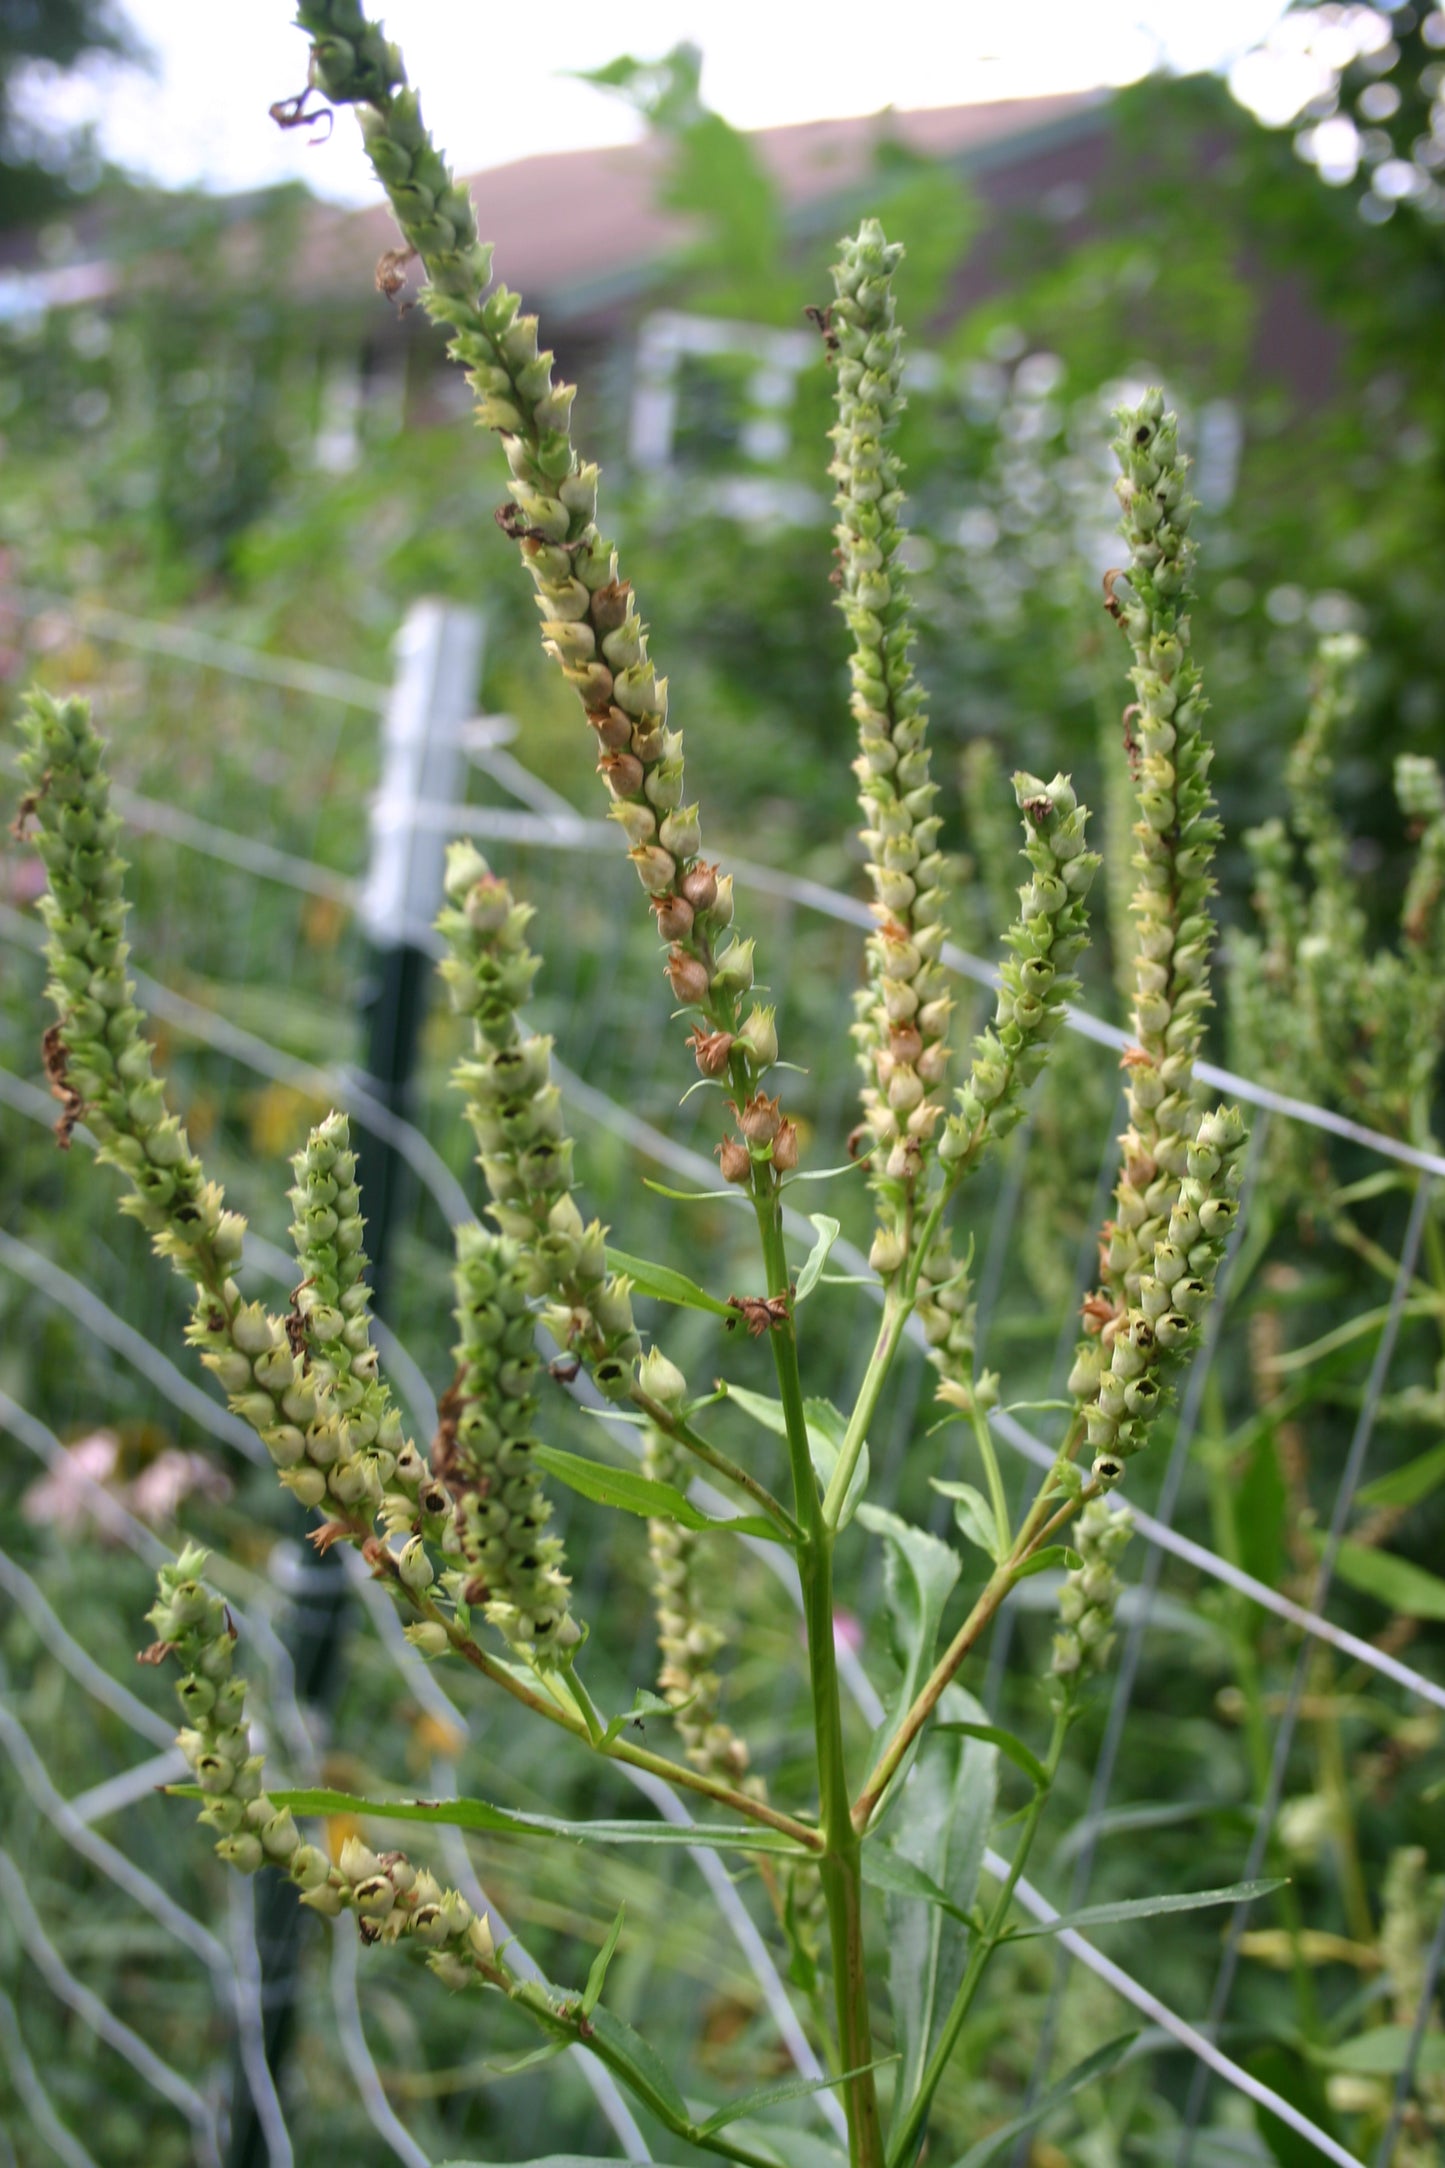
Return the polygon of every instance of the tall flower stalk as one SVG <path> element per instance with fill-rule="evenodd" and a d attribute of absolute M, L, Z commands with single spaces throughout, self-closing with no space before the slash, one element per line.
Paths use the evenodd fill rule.
<path fill-rule="evenodd" d="M 802 1269 L 788 1256 L 779 1191 L 798 1163 L 798 1129 L 763 1082 L 779 1054 L 774 1013 L 752 1001 L 753 945 L 732 932 L 732 885 L 702 855 L 700 817 L 685 796 L 681 743 L 633 595 L 596 523 L 598 473 L 571 444 L 571 401 L 517 296 L 495 287 L 470 202 L 431 142 L 397 50 L 352 0 L 301 0 L 315 89 L 357 109 L 372 161 L 426 275 L 425 306 L 449 327 L 510 470 L 507 528 L 536 587 L 547 648 L 580 698 L 615 817 L 662 934 L 672 998 L 692 1016 L 696 1066 L 734 1096 L 721 1171 L 752 1203 L 761 1283 L 725 1299 L 676 1270 L 608 1253 L 605 1229 L 582 1214 L 549 1040 L 524 1020 L 543 961 L 527 945 L 529 910 L 469 845 L 447 859 L 443 974 L 470 1041 L 454 1075 L 477 1143 L 487 1222 L 456 1229 L 456 1366 L 429 1464 L 405 1435 L 372 1344 L 355 1161 L 346 1121 L 330 1114 L 296 1157 L 291 1197 L 301 1281 L 284 1317 L 244 1299 L 235 1280 L 244 1233 L 166 1107 L 127 979 L 120 863 L 100 743 L 81 702 L 31 701 L 25 765 L 50 891 L 45 907 L 56 1021 L 46 1046 L 65 1136 L 82 1115 L 133 1187 L 128 1206 L 196 1288 L 191 1340 L 315 1524 L 313 1541 L 356 1543 L 428 1659 L 461 1661 L 578 1750 L 633 1764 L 715 1810 L 687 1839 L 761 1860 L 774 1892 L 821 1890 L 827 1933 L 794 1930 L 791 1947 L 846 2110 L 852 2168 L 909 2168 L 1009 1913 L 1085 1681 L 1106 1659 L 1125 1521 L 1100 1502 L 1161 1406 L 1167 1372 L 1196 1336 L 1234 1214 L 1243 1128 L 1232 1109 L 1200 1116 L 1190 1085 L 1208 1000 L 1211 814 L 1198 673 L 1188 646 L 1188 499 L 1174 422 L 1155 393 L 1124 419 L 1119 443 L 1131 589 L 1116 601 L 1135 654 L 1129 743 L 1138 785 L 1135 1016 L 1126 1165 L 1059 1458 L 1014 1526 L 988 1422 L 1000 1381 L 976 1376 L 969 1242 L 951 1223 L 966 1179 L 1018 1121 L 1065 1015 L 1097 861 L 1070 779 L 1015 775 L 1026 874 L 1005 940 L 994 1014 L 946 1098 L 950 1002 L 942 966 L 944 890 L 923 693 L 912 672 L 899 465 L 890 440 L 903 395 L 892 282 L 900 251 L 871 219 L 843 248 L 826 329 L 837 371 L 838 544 L 873 918 L 856 1021 L 876 1206 L 877 1337 L 847 1415 L 805 1398 L 803 1301 L 818 1284 L 831 1234 Z M 333 1860 L 297 1826 L 318 1800 L 267 1788 L 247 1733 L 229 1622 L 189 1552 L 161 1575 L 154 1655 L 182 1662 L 183 1749 L 224 1859 L 244 1872 L 276 1867 L 313 1911 L 356 1914 L 365 1940 L 420 1948 L 449 1986 L 499 1991 L 556 2041 L 588 2046 L 671 2135 L 754 2168 L 769 2157 L 740 2140 L 729 2113 L 694 2116 L 674 2078 L 602 2000 L 611 1941 L 577 1994 L 518 1982 L 470 1906 L 407 1855 L 354 1839 Z M 927 1912 L 940 1893 L 901 1864 L 936 1827 L 940 1702 L 1011 1590 L 1054 1554 L 1079 1515 L 1049 1687 L 1055 1717 L 1044 1753 L 1010 1742 L 1036 1783 L 1007 1876 L 990 1909 L 951 1889 L 941 1933 L 955 1937 L 958 1988 L 909 2039 L 912 2003 L 896 1992 L 894 2025 L 909 2078 L 880 2093 L 868 1882 Z M 862 1771 L 844 1729 L 835 1623 L 834 1558 L 864 1528 L 951 1585 L 960 1565 L 935 1538 L 857 1503 L 868 1433 L 915 1318 L 941 1374 L 941 1397 L 968 1418 L 990 1495 L 953 1483 L 964 1534 L 989 1560 L 982 1589 L 946 1646 L 908 1604 L 909 1671 Z M 716 1641 L 700 1600 L 716 1549 L 743 1538 L 787 1549 L 803 1603 L 811 1751 L 761 1780 L 717 1706 Z M 586 1643 L 544 1483 L 645 1518 L 663 1661 L 659 1683 L 683 1738 L 683 1759 L 660 1755 L 588 1691 Z M 777 1382 L 751 1450 L 733 1459 L 708 1434 L 713 1406 L 636 1327 L 634 1291 L 765 1335 Z M 617 1413 L 645 1428 L 641 1472 L 560 1450 L 561 1384 L 583 1367 Z M 557 1824 L 466 1801 L 473 1823 L 526 1839 L 654 1840 L 659 1824 Z M 703 1510 L 684 1490 L 693 1462 L 724 1484 L 738 1511 Z M 785 1505 L 764 1478 L 780 1433 L 792 1490 Z M 345 1808 L 384 1821 L 397 1802 L 351 1800 Z M 1416 916 L 1430 920 L 1439 896 L 1421 877 Z"/>

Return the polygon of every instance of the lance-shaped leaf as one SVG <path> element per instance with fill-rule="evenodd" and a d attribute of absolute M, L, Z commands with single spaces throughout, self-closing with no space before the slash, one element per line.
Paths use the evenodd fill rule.
<path fill-rule="evenodd" d="M 679 1306 L 692 1308 L 730 1319 L 734 1316 L 726 1304 L 706 1291 L 680 1272 L 613 1248 L 609 1245 L 606 1252 L 608 1269 L 617 1274 L 624 1275 L 631 1281 L 634 1292 Z"/>
<path fill-rule="evenodd" d="M 536 1464 L 560 1482 L 594 1502 L 618 1508 L 647 1519 L 668 1518 L 693 1531 L 719 1530 L 776 1541 L 783 1540 L 775 1523 L 763 1516 L 743 1516 L 722 1520 L 706 1515 L 673 1485 L 628 1469 L 617 1469 L 556 1448 L 538 1444 L 532 1450 Z"/>
<path fill-rule="evenodd" d="M 854 2078 L 881 2067 L 895 2058 L 883 2057 L 856 2070 L 816 2079 L 798 2077 L 783 2080 L 761 2087 L 740 2100 L 721 2107 L 695 2128 L 701 2136 L 711 2136 L 735 2122 L 755 2114 L 761 2109 L 839 2087 Z"/>
<path fill-rule="evenodd" d="M 953 2168 L 992 2168 L 1008 2158 L 1017 2139 L 1027 2133 L 1079 2091 L 1108 2074 L 1120 2062 L 1138 2036 L 1133 2033 L 1120 2036 L 1081 2061 L 1067 2076 L 1039 2097 L 1026 2111 L 980 2140 L 955 2164 Z"/>
<path fill-rule="evenodd" d="M 342 1815 L 444 1826 L 506 1834 L 615 1845 L 654 1844 L 804 1855 L 785 1833 L 759 1825 L 674 1824 L 648 1820 L 608 1820 L 574 1821 L 501 1809 L 483 1800 L 465 1798 L 437 1801 L 382 1800 L 320 1787 L 270 1790 L 268 1794 L 278 1808 L 288 1808 L 296 1816 L 323 1817 Z M 170 1795 L 201 1799 L 207 1796 L 194 1784 L 165 1787 Z"/>
<path fill-rule="evenodd" d="M 1172 1893 L 1149 1898 L 1086 1907 L 1045 1922 L 1035 1922 L 1014 1931 L 1011 1939 L 1031 1939 L 1069 1931 L 1089 1930 L 1133 1920 L 1253 1901 L 1286 1885 L 1287 1877 L 1264 1878 L 1200 1892 Z"/>
<path fill-rule="evenodd" d="M 953 1720 L 939 1723 L 935 1729 L 982 1740 L 999 1748 L 1030 1780 L 1037 1790 L 1047 1789 L 1050 1781 L 1047 1770 L 1032 1749 L 1018 1736 L 1003 1728 L 986 1723 L 964 1720 Z"/>
<path fill-rule="evenodd" d="M 893 1816 L 896 1859 L 917 1867 L 942 1894 L 947 1907 L 923 1898 L 892 1895 L 885 1902 L 894 2039 L 902 2057 L 895 2097 L 901 2118 L 915 2097 L 943 2021 L 962 1981 L 970 1938 L 966 1918 L 976 1895 L 997 1788 L 997 1749 L 984 1739 L 937 1733 L 925 1740 Z M 968 1722 L 984 1723 L 984 1711 L 958 1688 L 949 1695 L 950 1708 Z"/>
<path fill-rule="evenodd" d="M 826 1492 L 848 1426 L 840 1411 L 825 1399 L 808 1398 L 803 1405 L 811 1462 L 821 1488 Z M 725 1395 L 772 1433 L 785 1438 L 787 1434 L 786 1415 L 779 1400 L 728 1383 Z M 868 1449 L 865 1443 L 851 1479 L 839 1522 L 840 1529 L 847 1525 L 868 1485 L 870 1466 Z"/>
<path fill-rule="evenodd" d="M 607 1937 L 590 1967 L 582 2001 L 582 2014 L 589 2018 L 595 2011 L 600 2000 L 608 1969 L 619 1942 L 625 1918 L 625 1907 L 621 1905 Z"/>
<path fill-rule="evenodd" d="M 817 1234 L 817 1239 L 798 1276 L 795 1294 L 795 1303 L 801 1303 L 811 1292 L 818 1281 L 833 1247 L 840 1235 L 841 1226 L 839 1221 L 826 1215 L 812 1214 L 809 1219 Z"/>
<path fill-rule="evenodd" d="M 962 1568 L 958 1554 L 938 1539 L 879 1506 L 865 1505 L 859 1509 L 860 1523 L 885 1541 L 885 1584 L 894 1648 L 903 1676 L 890 1710 L 890 1722 L 909 1707 L 932 1666 L 942 1613 Z"/>

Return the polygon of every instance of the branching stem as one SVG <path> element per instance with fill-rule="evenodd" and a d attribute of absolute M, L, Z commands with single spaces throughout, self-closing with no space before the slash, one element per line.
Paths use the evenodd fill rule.
<path fill-rule="evenodd" d="M 673 1785 L 703 1794 L 719 1805 L 790 1837 L 814 1857 L 824 1848 L 820 1831 L 713 1777 L 619 1737 L 607 1743 L 603 1736 L 593 1736 L 583 1716 L 571 1716 L 563 1707 L 485 1651 L 426 1595 L 405 1591 L 408 1600 L 423 1620 L 443 1626 L 454 1651 L 468 1664 L 534 1712 L 606 1756 L 644 1770 Z M 381 1564 L 379 1573 L 402 1587 L 393 1569 Z"/>
<path fill-rule="evenodd" d="M 639 1386 L 633 1386 L 632 1403 L 662 1432 L 684 1448 L 721 1478 L 739 1488 L 780 1528 L 792 1545 L 802 1540 L 803 1531 L 798 1522 L 764 1485 L 739 1464 L 701 1437 L 684 1418 L 655 1400 Z"/>
<path fill-rule="evenodd" d="M 828 1915 L 839 2051 L 842 2067 L 857 2073 L 842 2086 L 849 2130 L 851 2168 L 883 2168 L 884 2148 L 874 2080 L 867 1969 L 862 1930 L 861 1843 L 851 1817 L 844 1751 L 833 1610 L 832 1553 L 835 1539 L 812 1467 L 791 1302 L 784 1318 L 770 1331 L 794 1484 L 795 1511 L 804 1533 L 797 1555 L 806 1621 L 823 1846 L 820 1869 Z M 754 1169 L 753 1193 L 769 1296 L 787 1299 L 790 1283 L 777 1192 L 770 1169 Z M 879 1364 L 878 1388 L 887 1369 Z"/>
<path fill-rule="evenodd" d="M 1083 1493 L 1050 1512 L 1051 1499 L 1047 1477 L 1006 1559 L 997 1566 L 968 1615 L 896 1729 L 851 1810 L 854 1827 L 861 1834 L 866 1831 L 883 1796 L 912 1745 L 934 1711 L 944 1691 L 1003 1603 L 1030 1557 L 1077 1512 L 1084 1501 Z M 1070 1461 L 1082 1440 L 1082 1424 L 1075 1418 L 1058 1458 Z M 1086 1488 L 1091 1497 L 1097 1488 L 1091 1485 Z"/>

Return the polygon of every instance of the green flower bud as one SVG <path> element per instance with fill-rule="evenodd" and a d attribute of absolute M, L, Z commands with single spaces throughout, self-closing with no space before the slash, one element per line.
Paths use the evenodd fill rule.
<path fill-rule="evenodd" d="M 637 1381 L 642 1391 L 660 1405 L 669 1409 L 680 1409 L 687 1399 L 687 1384 L 683 1373 L 664 1356 L 659 1348 L 653 1347 L 643 1358 L 639 1368 Z"/>

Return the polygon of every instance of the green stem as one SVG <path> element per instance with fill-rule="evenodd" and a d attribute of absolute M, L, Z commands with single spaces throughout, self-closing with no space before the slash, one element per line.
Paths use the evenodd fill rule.
<path fill-rule="evenodd" d="M 816 1857 L 823 1847 L 820 1831 L 717 1779 L 621 1738 L 609 1742 L 591 1736 L 584 1718 L 570 1716 L 559 1703 L 531 1686 L 493 1658 L 457 1626 L 455 1620 L 427 1596 L 406 1590 L 390 1565 L 373 1565 L 378 1577 L 389 1579 L 420 1617 L 443 1627 L 456 1654 L 528 1708 L 605 1756 L 648 1771 L 672 1785 L 703 1794 L 713 1802 L 792 1838 L 808 1855 Z"/>
<path fill-rule="evenodd" d="M 997 1555 L 1005 1553 L 1011 1548 L 1012 1538 L 1008 1504 L 987 1414 L 975 1404 L 971 1412 L 972 1427 L 984 1469 L 997 1531 Z"/>
<path fill-rule="evenodd" d="M 852 1411 L 838 1459 L 822 1503 L 822 1520 L 829 1532 L 836 1531 L 861 1452 L 905 1326 L 913 1308 L 912 1297 L 893 1286 L 885 1297 L 883 1318 L 878 1337 Z"/>
<path fill-rule="evenodd" d="M 606 1726 L 582 1680 L 578 1669 L 574 1665 L 569 1667 L 567 1674 L 567 1683 L 581 1713 L 591 1745 L 598 1749 L 604 1744 Z"/>
<path fill-rule="evenodd" d="M 919 2088 L 888 2149 L 887 2168 L 904 2168 L 918 2148 L 932 2099 L 951 2059 L 989 1960 L 1005 1932 L 1014 1892 L 1026 1865 L 1042 1813 L 1049 1797 L 1073 1713 L 1067 1702 L 1056 1711 L 1045 1767 L 1049 1783 L 1038 1788 L 1027 1811 L 1011 1866 L 983 1930 L 974 1936 L 965 1972 L 919 2084 Z"/>
<path fill-rule="evenodd" d="M 775 2162 L 722 2134 L 704 2134 L 697 2126 L 677 2114 L 665 2096 L 650 2083 L 632 2058 L 617 2051 L 591 2023 L 578 1998 L 559 1994 L 539 1981 L 516 1981 L 499 1966 L 479 1967 L 486 1979 L 533 2019 L 546 2034 L 584 2047 L 598 2058 L 671 2133 L 707 2151 L 750 2168 L 776 2168 Z"/>
<path fill-rule="evenodd" d="M 1083 1498 L 1069 1499 L 1054 1510 L 1047 1475 L 1007 1558 L 997 1566 L 961 1627 L 898 1725 L 853 1806 L 852 1821 L 859 1834 L 866 1831 L 883 1796 L 954 1675 L 1000 1607 L 1029 1557 L 1078 1510 Z M 1071 1460 L 1082 1436 L 1082 1424 L 1075 1418 L 1058 1457 Z"/>
<path fill-rule="evenodd" d="M 681 1417 L 650 1397 L 640 1386 L 634 1385 L 631 1395 L 633 1404 L 661 1431 L 683 1447 L 721 1478 L 741 1489 L 786 1535 L 790 1543 L 797 1543 L 803 1535 L 799 1524 L 776 1497 L 755 1477 L 703 1438 Z"/>
<path fill-rule="evenodd" d="M 795 1511 L 804 1533 L 797 1556 L 804 1603 L 816 1746 L 823 1855 L 819 1864 L 829 1923 L 839 2051 L 843 2068 L 857 2073 L 842 2087 L 849 2130 L 851 2168 L 883 2168 L 883 2142 L 874 2078 L 867 1968 L 862 1929 L 861 1843 L 851 1816 L 843 1738 L 833 1611 L 832 1556 L 835 1531 L 826 1521 L 809 1449 L 794 1320 L 790 1303 L 770 1332 L 794 1483 Z M 753 1194 L 769 1296 L 787 1299 L 790 1286 L 777 1193 L 770 1168 L 754 1169 Z"/>

